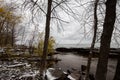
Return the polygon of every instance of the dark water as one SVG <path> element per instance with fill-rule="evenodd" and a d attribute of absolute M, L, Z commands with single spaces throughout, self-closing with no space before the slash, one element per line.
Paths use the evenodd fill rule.
<path fill-rule="evenodd" d="M 56 68 L 57 66 L 60 67 L 65 71 L 68 69 L 74 68 L 79 70 L 81 66 L 82 65 L 86 65 L 87 63 L 87 58 L 82 56 L 70 53 L 61 53 L 63 54 L 58 54 L 54 56 L 58 58 L 62 60 L 58 62 L 55 66 Z M 109 59 L 108 67 L 107 80 L 113 80 L 114 75 L 117 62 L 117 60 L 115 59 Z M 97 64 L 98 58 L 93 58 L 92 61 L 91 67 L 91 71 L 90 72 L 94 74 L 95 74 Z"/>

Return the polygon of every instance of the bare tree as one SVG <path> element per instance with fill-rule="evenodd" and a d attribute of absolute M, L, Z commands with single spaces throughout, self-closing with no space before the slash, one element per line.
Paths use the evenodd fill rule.
<path fill-rule="evenodd" d="M 97 8 L 99 0 L 95 0 L 94 7 L 94 25 L 93 29 L 94 27 L 94 32 L 93 39 L 91 45 L 89 56 L 88 59 L 87 68 L 86 72 L 87 70 L 86 75 L 86 80 L 89 80 L 89 75 L 91 62 L 93 51 L 95 44 L 97 33 L 97 27 L 98 23 L 97 14 Z"/>
<path fill-rule="evenodd" d="M 46 68 L 45 64 L 46 66 L 46 60 L 48 47 L 48 44 L 50 32 L 50 26 L 51 14 L 52 0 L 48 0 L 48 6 L 47 10 L 46 19 L 45 32 L 45 37 L 44 42 L 43 53 L 42 57 L 43 61 L 41 62 L 43 62 L 41 70 L 42 68 L 44 71 L 44 68 Z"/>
<path fill-rule="evenodd" d="M 108 61 L 108 57 L 109 53 L 111 40 L 112 34 L 114 27 L 114 25 L 116 17 L 116 6 L 117 0 L 107 0 L 106 3 L 106 10 L 104 23 L 103 28 L 102 37 L 101 35 L 100 49 L 100 53 L 98 62 L 96 74 L 95 79 L 98 80 L 106 80 L 107 68 Z"/>

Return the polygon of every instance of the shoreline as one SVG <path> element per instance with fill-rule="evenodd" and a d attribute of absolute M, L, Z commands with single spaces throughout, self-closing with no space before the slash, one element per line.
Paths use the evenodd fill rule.
<path fill-rule="evenodd" d="M 66 53 L 71 52 L 77 54 L 79 54 L 83 56 L 88 56 L 89 54 L 90 48 L 68 48 L 64 47 L 60 47 L 55 49 L 56 52 L 54 53 L 58 53 L 58 54 L 62 52 L 63 54 L 63 52 Z M 110 48 L 110 50 L 109 57 L 112 58 L 117 58 L 118 56 L 119 54 L 120 56 L 120 48 Z M 93 57 L 98 57 L 99 55 L 99 48 L 95 48 L 94 50 L 93 48 Z"/>

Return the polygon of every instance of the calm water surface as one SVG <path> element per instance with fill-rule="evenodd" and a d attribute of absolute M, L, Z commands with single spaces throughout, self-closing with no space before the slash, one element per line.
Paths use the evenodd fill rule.
<path fill-rule="evenodd" d="M 58 58 L 62 60 L 60 61 L 54 66 L 58 67 L 56 66 L 60 67 L 65 71 L 68 69 L 74 68 L 80 70 L 81 66 L 82 65 L 86 65 L 87 63 L 87 58 L 79 55 L 77 55 L 70 53 L 60 53 L 62 54 L 58 54 L 54 56 Z M 107 80 L 113 80 L 113 77 L 114 75 L 117 62 L 117 60 L 115 59 L 109 59 L 108 67 Z M 91 71 L 90 72 L 94 74 L 95 74 L 97 64 L 98 58 L 93 58 L 92 61 L 91 67 Z"/>

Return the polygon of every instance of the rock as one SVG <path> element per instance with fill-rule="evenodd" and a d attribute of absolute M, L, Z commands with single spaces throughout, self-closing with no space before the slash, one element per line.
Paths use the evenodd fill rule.
<path fill-rule="evenodd" d="M 63 74 L 63 71 L 59 68 L 49 68 L 46 73 L 48 80 L 56 79 L 60 78 Z"/>
<path fill-rule="evenodd" d="M 89 76 L 90 80 L 95 80 L 95 78 L 93 74 L 90 74 Z"/>
<path fill-rule="evenodd" d="M 76 71 L 78 70 L 74 71 L 68 76 L 70 76 L 75 80 L 79 80 L 81 76 L 80 71 Z"/>
<path fill-rule="evenodd" d="M 67 74 L 71 74 L 71 71 L 69 70 L 67 70 Z"/>
<path fill-rule="evenodd" d="M 63 72 L 60 68 L 49 68 L 47 71 L 46 76 L 47 74 L 47 79 L 50 80 L 72 80 L 68 78 L 68 74 L 64 73 Z"/>
<path fill-rule="evenodd" d="M 70 79 L 69 79 L 67 74 L 62 74 L 60 78 L 54 80 L 72 80 Z"/>

